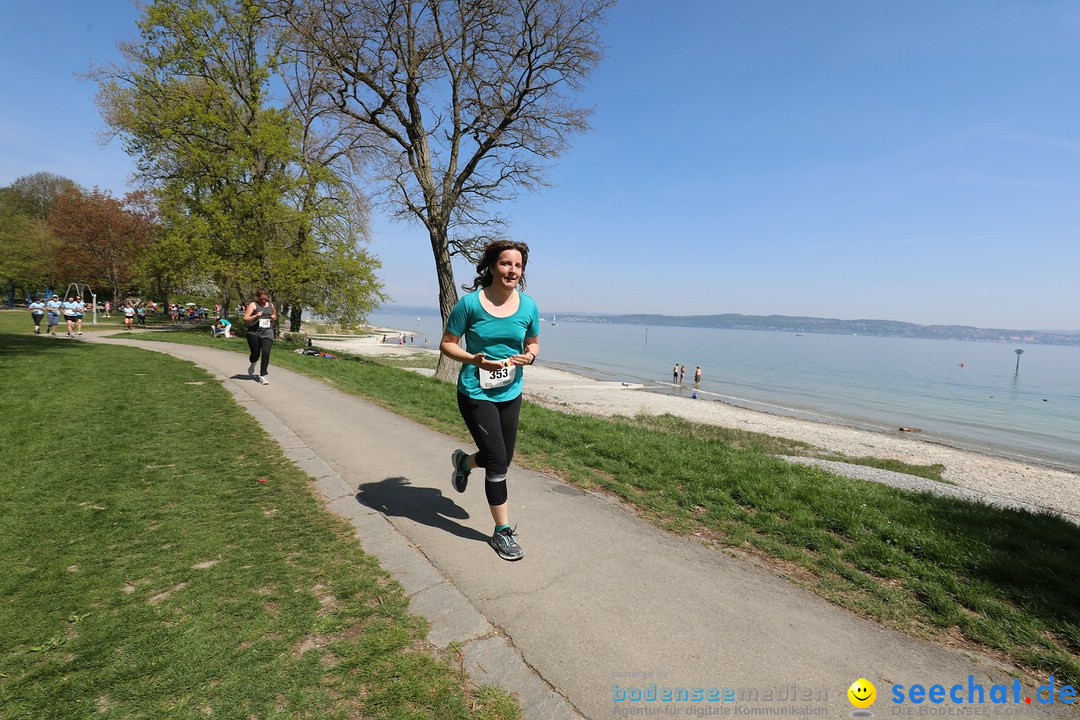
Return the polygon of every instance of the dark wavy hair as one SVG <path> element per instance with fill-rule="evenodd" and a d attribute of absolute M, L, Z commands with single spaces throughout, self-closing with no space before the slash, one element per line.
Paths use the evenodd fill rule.
<path fill-rule="evenodd" d="M 526 286 L 525 271 L 527 265 L 529 249 L 527 243 L 508 240 L 499 240 L 488 244 L 484 249 L 481 259 L 476 266 L 477 276 L 471 286 L 462 284 L 462 290 L 470 292 L 490 286 L 493 281 L 492 268 L 496 263 L 501 253 L 507 250 L 516 250 L 520 252 L 522 257 L 522 271 L 518 283 L 519 289 L 524 290 Z"/>

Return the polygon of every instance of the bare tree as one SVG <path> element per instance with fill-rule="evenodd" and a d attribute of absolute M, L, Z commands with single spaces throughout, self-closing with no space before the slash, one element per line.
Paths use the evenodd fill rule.
<path fill-rule="evenodd" d="M 542 184 L 546 165 L 566 149 L 571 135 L 586 130 L 589 110 L 574 106 L 574 95 L 602 57 L 599 25 L 616 0 L 266 0 L 269 9 L 288 23 L 296 37 L 296 51 L 313 58 L 320 88 L 338 112 L 337 121 L 357 127 L 356 136 L 371 136 L 369 151 L 377 158 L 378 196 L 392 204 L 398 216 L 419 221 L 427 230 L 438 276 L 440 310 L 444 323 L 458 298 L 451 261 L 457 253 L 473 259 L 482 242 L 502 236 L 507 222 L 493 206 Z M 455 366 L 442 357 L 436 375 L 450 380 Z"/>

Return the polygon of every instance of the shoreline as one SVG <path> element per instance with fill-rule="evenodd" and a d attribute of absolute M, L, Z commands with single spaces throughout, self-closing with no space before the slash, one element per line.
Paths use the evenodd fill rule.
<path fill-rule="evenodd" d="M 555 410 L 603 417 L 671 414 L 686 420 L 803 441 L 822 451 L 855 458 L 867 456 L 896 460 L 915 465 L 943 464 L 945 482 L 994 498 L 1053 511 L 1077 522 L 1080 517 L 1080 472 L 1053 464 L 1051 460 L 1010 456 L 1008 449 L 960 447 L 933 436 L 921 437 L 859 427 L 840 420 L 834 422 L 777 414 L 764 409 L 745 408 L 720 399 L 706 400 L 657 391 L 657 386 L 599 380 L 558 368 L 540 365 L 527 369 L 523 394 L 527 399 Z M 316 341 L 344 352 L 372 355 L 438 353 L 437 348 L 379 342 L 383 328 L 374 329 L 372 335 Z M 411 335 L 406 331 L 386 329 L 385 335 Z M 692 393 L 692 385 L 682 387 Z"/>

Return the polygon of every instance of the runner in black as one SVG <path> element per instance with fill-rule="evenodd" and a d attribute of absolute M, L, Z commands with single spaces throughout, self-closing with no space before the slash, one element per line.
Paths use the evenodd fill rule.
<path fill-rule="evenodd" d="M 276 308 L 270 301 L 268 291 L 260 289 L 256 291 L 256 299 L 248 304 L 242 320 L 247 325 L 247 341 L 250 349 L 248 375 L 253 376 L 263 385 L 269 385 L 268 375 L 269 359 L 274 340 L 274 332 L 273 323 L 277 317 Z M 261 359 L 260 374 L 255 376 L 256 364 Z"/>

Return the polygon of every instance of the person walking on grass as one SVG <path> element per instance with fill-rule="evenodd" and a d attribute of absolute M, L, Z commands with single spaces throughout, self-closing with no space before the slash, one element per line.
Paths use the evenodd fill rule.
<path fill-rule="evenodd" d="M 536 303 L 523 292 L 529 250 L 527 244 L 503 240 L 487 244 L 477 268 L 477 277 L 471 287 L 461 286 L 468 292 L 451 311 L 440 345 L 441 353 L 463 364 L 457 380 L 457 400 L 459 411 L 478 449 L 472 455 L 459 448 L 452 455 L 452 483 L 457 492 L 464 492 L 472 468 L 485 469 L 485 493 L 496 528 L 488 542 L 503 560 L 520 560 L 524 554 L 509 523 L 506 477 L 515 446 L 522 391 L 523 366 L 533 364 L 539 351 L 539 315 Z"/>
<path fill-rule="evenodd" d="M 268 292 L 264 289 L 257 289 L 254 301 L 248 304 L 243 317 L 243 321 L 247 327 L 247 341 L 250 349 L 248 375 L 255 377 L 259 383 L 265 385 L 269 384 L 268 376 L 269 359 L 274 340 L 274 331 L 273 324 L 277 318 L 276 308 L 270 301 Z M 259 375 L 255 376 L 256 362 L 261 362 Z"/>
<path fill-rule="evenodd" d="M 62 306 L 59 296 L 54 294 L 50 300 L 46 304 L 48 323 L 47 330 L 49 335 L 56 336 L 56 328 L 59 323 Z"/>
<path fill-rule="evenodd" d="M 33 300 L 27 305 L 31 312 L 34 325 L 34 334 L 40 334 L 40 325 L 45 312 L 45 303 L 39 300 Z"/>

